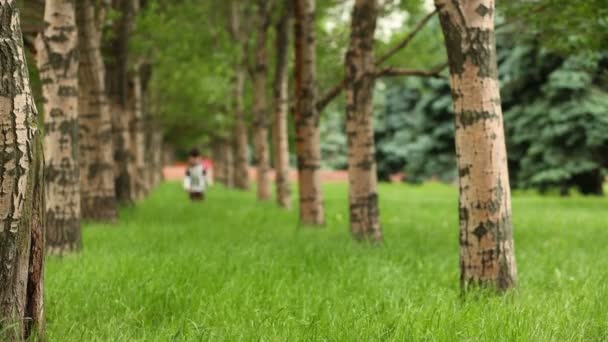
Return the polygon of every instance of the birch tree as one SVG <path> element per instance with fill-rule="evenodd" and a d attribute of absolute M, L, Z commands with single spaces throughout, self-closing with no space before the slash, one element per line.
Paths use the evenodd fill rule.
<path fill-rule="evenodd" d="M 253 70 L 254 98 L 254 119 L 253 123 L 255 158 L 257 166 L 257 198 L 264 201 L 269 200 L 271 196 L 270 165 L 269 128 L 268 108 L 266 91 L 268 76 L 268 33 L 271 22 L 271 14 L 274 1 L 259 0 L 256 4 L 257 16 L 255 26 L 256 35 L 255 46 L 255 58 Z"/>
<path fill-rule="evenodd" d="M 101 48 L 102 32 L 106 9 L 103 5 L 96 8 L 94 0 L 82 0 L 77 3 L 77 21 L 79 29 L 79 98 L 80 152 L 79 156 L 80 161 L 81 210 L 83 218 L 101 221 L 115 221 L 118 215 L 117 210 L 114 181 L 112 131 L 111 115 L 106 93 L 105 80 L 105 68 Z"/>
<path fill-rule="evenodd" d="M 79 165 L 78 85 L 78 55 L 75 0 L 48 0 L 45 4 L 44 20 L 46 24 L 44 30 L 39 36 L 37 42 L 38 65 L 43 86 L 45 130 L 44 146 L 45 164 L 46 212 L 46 241 L 49 253 L 62 254 L 81 249 L 82 244 L 80 219 L 81 215 Z"/>
<path fill-rule="evenodd" d="M 320 146 L 319 113 L 317 109 L 316 88 L 316 56 L 315 33 L 315 0 L 294 0 L 295 25 L 295 92 L 296 100 L 294 117 L 296 129 L 296 148 L 298 169 L 300 222 L 305 225 L 313 225 L 320 226 L 325 224 L 325 213 L 321 179 L 320 175 L 321 155 Z"/>
<path fill-rule="evenodd" d="M 43 158 L 40 131 L 37 125 L 37 114 L 31 91 L 27 66 L 25 56 L 19 15 L 15 0 L 0 0 L 0 12 L 3 18 L 0 22 L 0 157 L 2 161 L 0 169 L 0 339 L 11 341 L 27 340 L 37 329 L 39 337 L 43 335 L 44 323 L 43 297 L 44 281 L 44 215 Z"/>
<path fill-rule="evenodd" d="M 289 85 L 289 36 L 291 20 L 291 7 L 288 1 L 284 6 L 282 15 L 276 26 L 276 42 L 275 46 L 276 54 L 276 66 L 274 86 L 274 103 L 275 107 L 274 130 L 274 137 L 276 181 L 277 202 L 282 207 L 287 208 L 291 208 L 291 192 L 289 176 L 289 156 L 288 133 L 288 121 L 289 99 L 288 95 Z"/>
<path fill-rule="evenodd" d="M 346 125 L 349 153 L 348 159 L 349 189 L 350 223 L 353 235 L 357 238 L 378 242 L 382 241 L 382 234 L 379 211 L 373 123 L 373 95 L 375 83 L 374 36 L 378 12 L 378 5 L 377 0 L 356 0 L 352 16 L 350 46 L 346 56 L 345 70 L 346 96 Z"/>
<path fill-rule="evenodd" d="M 247 124 L 245 117 L 244 97 L 247 69 L 245 49 L 247 37 L 243 21 L 243 5 L 237 0 L 231 0 L 231 32 L 234 43 L 237 47 L 239 53 L 234 66 L 233 105 L 234 117 L 233 138 L 233 157 L 234 165 L 233 169 L 234 185 L 237 189 L 248 190 L 250 186 L 249 181 L 249 148 Z"/>
<path fill-rule="evenodd" d="M 495 35 L 495 0 L 457 0 L 453 1 L 435 0 L 435 4 L 438 9 L 448 55 L 455 116 L 456 153 L 459 176 L 461 286 L 464 291 L 471 286 L 489 286 L 503 291 L 515 286 L 517 275 L 514 251 L 510 188 L 497 67 Z"/>
<path fill-rule="evenodd" d="M 131 0 L 112 0 L 112 9 L 121 12 L 120 18 L 113 23 L 113 39 L 108 42 L 107 48 L 110 53 L 110 57 L 106 59 L 106 82 L 109 99 L 112 122 L 112 130 L 114 157 L 115 193 L 118 201 L 124 203 L 133 203 L 136 199 L 134 174 L 135 176 L 135 169 L 133 149 L 130 129 L 131 125 L 131 119 L 134 115 L 129 106 L 129 98 L 130 94 L 128 73 L 129 63 L 129 53 L 128 49 L 130 38 L 133 32 L 134 11 Z"/>

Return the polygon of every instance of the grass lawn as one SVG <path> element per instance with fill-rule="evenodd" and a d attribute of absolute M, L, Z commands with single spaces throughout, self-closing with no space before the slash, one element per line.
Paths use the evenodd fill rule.
<path fill-rule="evenodd" d="M 381 208 L 386 244 L 380 248 L 356 244 L 348 234 L 346 184 L 333 184 L 326 186 L 327 226 L 325 230 L 297 229 L 297 212 L 284 212 L 271 203 L 259 204 L 252 193 L 242 193 L 213 188 L 206 203 L 189 203 L 177 182 L 162 185 L 146 202 L 123 211 L 121 222 L 115 226 L 92 224 L 85 226 L 85 250 L 81 255 L 49 259 L 46 273 L 48 334 L 51 341 L 300 341 L 608 341 L 608 199 L 574 197 L 569 199 L 522 194 L 514 197 L 515 242 L 520 281 L 518 289 L 506 296 L 482 296 L 464 301 L 459 297 L 457 191 L 451 187 L 433 184 L 417 187 L 398 185 L 381 187 Z"/>

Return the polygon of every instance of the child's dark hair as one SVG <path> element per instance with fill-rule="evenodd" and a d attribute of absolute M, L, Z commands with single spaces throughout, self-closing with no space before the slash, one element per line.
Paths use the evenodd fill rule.
<path fill-rule="evenodd" d="M 195 148 L 194 148 L 190 150 L 189 155 L 190 157 L 195 158 L 200 157 L 200 153 L 199 149 Z"/>

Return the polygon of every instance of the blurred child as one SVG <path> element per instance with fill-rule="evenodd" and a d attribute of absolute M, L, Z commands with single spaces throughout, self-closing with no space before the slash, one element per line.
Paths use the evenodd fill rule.
<path fill-rule="evenodd" d="M 199 150 L 195 148 L 191 150 L 189 155 L 186 176 L 184 180 L 184 189 L 189 192 L 190 199 L 193 201 L 204 201 L 207 184 L 207 171 L 203 163 Z"/>

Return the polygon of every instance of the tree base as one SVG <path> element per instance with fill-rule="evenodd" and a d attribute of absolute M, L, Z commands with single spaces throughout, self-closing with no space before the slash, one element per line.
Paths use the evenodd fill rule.
<path fill-rule="evenodd" d="M 81 198 L 81 211 L 82 219 L 98 222 L 109 223 L 116 223 L 118 220 L 118 211 L 115 198 L 113 197 L 93 197 L 89 198 Z"/>

